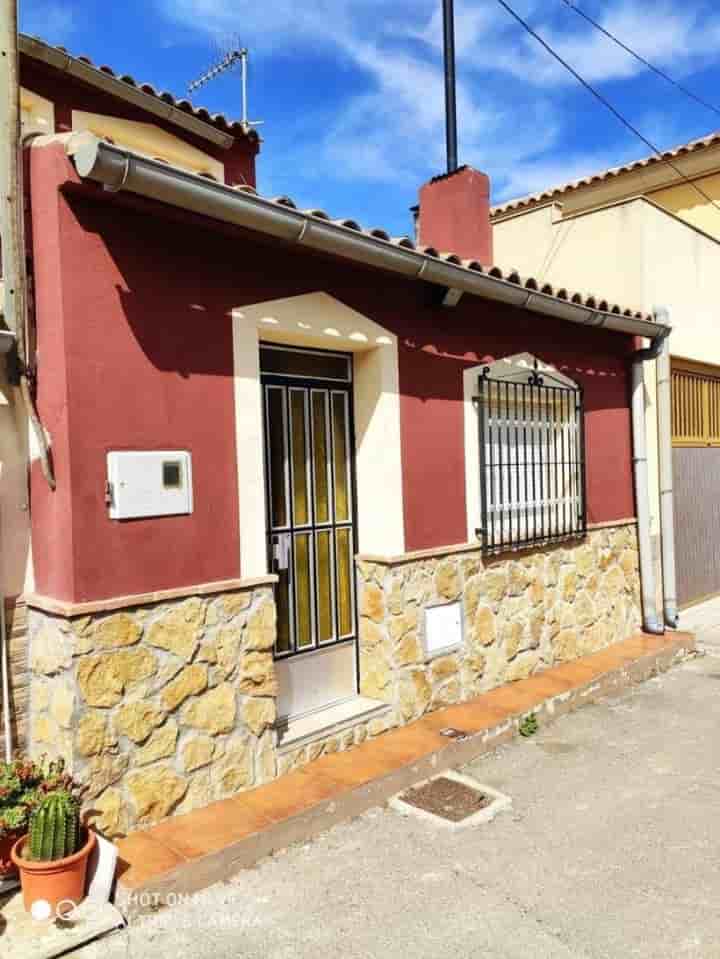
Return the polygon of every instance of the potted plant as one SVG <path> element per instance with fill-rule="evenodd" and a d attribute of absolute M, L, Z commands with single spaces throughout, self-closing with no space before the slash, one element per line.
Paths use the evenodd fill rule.
<path fill-rule="evenodd" d="M 41 798 L 30 814 L 28 833 L 17 840 L 11 851 L 11 859 L 19 871 L 25 909 L 31 912 L 34 902 L 43 901 L 48 904 L 53 914 L 67 912 L 82 901 L 84 895 L 88 858 L 96 843 L 95 834 L 80 824 L 80 786 L 64 771 L 62 763 L 50 765 L 50 775 L 41 786 Z"/>
<path fill-rule="evenodd" d="M 45 779 L 45 774 L 41 766 L 33 762 L 19 759 L 12 762 L 0 762 L 0 880 L 16 875 L 16 870 L 11 859 L 11 849 L 15 843 L 27 830 L 30 813 L 40 798 L 42 785 Z"/>

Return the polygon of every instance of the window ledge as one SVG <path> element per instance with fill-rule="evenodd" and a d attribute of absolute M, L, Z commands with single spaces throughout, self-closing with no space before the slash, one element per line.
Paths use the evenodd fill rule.
<path fill-rule="evenodd" d="M 359 696 L 309 714 L 278 723 L 278 753 L 282 755 L 318 740 L 338 734 L 362 722 L 366 722 L 390 712 L 392 707 L 388 704 L 362 696 Z"/>

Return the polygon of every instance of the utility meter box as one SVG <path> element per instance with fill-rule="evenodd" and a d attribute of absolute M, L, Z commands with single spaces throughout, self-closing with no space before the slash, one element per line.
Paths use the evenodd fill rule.
<path fill-rule="evenodd" d="M 193 512 L 191 454 L 187 451 L 117 451 L 107 453 L 109 517 L 116 520 L 188 514 Z"/>
<path fill-rule="evenodd" d="M 432 657 L 444 654 L 460 647 L 463 641 L 463 621 L 461 605 L 457 602 L 425 607 L 423 642 L 426 657 Z"/>

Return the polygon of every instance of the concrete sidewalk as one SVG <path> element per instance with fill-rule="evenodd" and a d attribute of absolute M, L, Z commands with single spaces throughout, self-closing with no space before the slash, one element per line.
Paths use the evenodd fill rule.
<path fill-rule="evenodd" d="M 714 651 L 720 654 L 720 596 L 702 603 L 681 612 L 680 617 L 680 629 L 695 633 L 699 646 L 709 651 Z"/>
<path fill-rule="evenodd" d="M 381 808 L 275 857 L 205 892 L 202 899 L 141 920 L 125 935 L 77 953 L 84 959 L 153 959 L 189 955 L 196 959 L 243 956 L 249 959 L 354 959 L 480 957 L 503 959 L 609 959 L 720 956 L 720 887 L 716 815 L 720 794 L 720 648 L 707 643 L 708 653 L 618 697 L 562 717 L 527 741 L 515 742 L 470 765 L 466 772 L 512 796 L 513 809 L 478 829 L 452 834 Z"/>

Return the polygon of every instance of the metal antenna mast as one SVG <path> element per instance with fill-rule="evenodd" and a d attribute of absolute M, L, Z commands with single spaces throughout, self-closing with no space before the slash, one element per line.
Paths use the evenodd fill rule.
<path fill-rule="evenodd" d="M 454 0 L 443 0 L 444 50 L 445 82 L 446 126 L 447 161 L 447 173 L 454 173 L 458 167 L 456 88 L 455 49 Z"/>
<path fill-rule="evenodd" d="M 248 93 L 247 84 L 248 62 L 248 52 L 247 48 L 235 44 L 221 53 L 220 58 L 196 79 L 188 84 L 188 94 L 191 95 L 212 80 L 226 72 L 234 70 L 239 64 L 241 76 L 242 113 L 241 122 L 246 133 L 253 127 L 262 123 L 264 121 L 249 121 L 248 116 Z"/>

